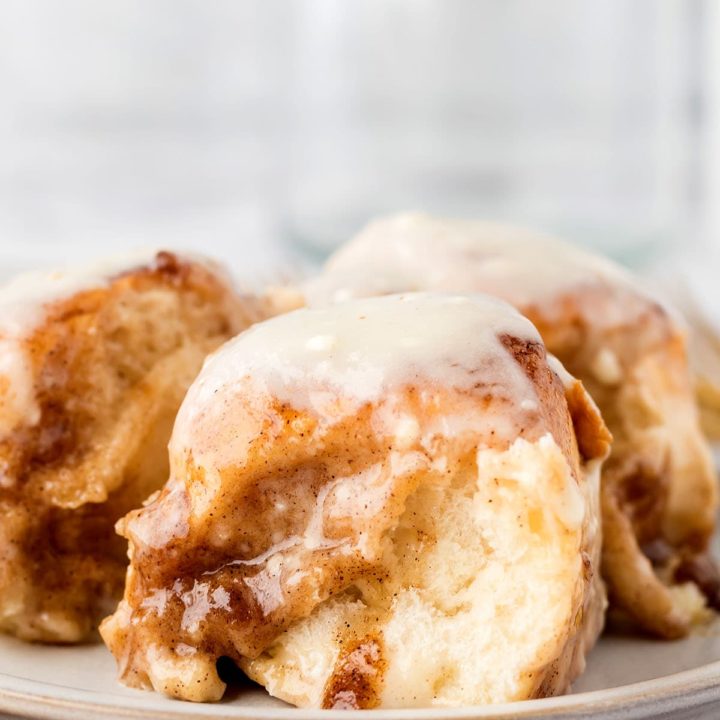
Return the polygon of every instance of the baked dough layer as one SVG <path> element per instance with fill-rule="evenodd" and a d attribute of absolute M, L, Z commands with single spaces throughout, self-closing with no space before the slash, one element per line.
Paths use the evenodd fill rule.
<path fill-rule="evenodd" d="M 220 700 L 226 687 L 215 668 L 220 657 L 229 657 L 279 698 L 308 707 L 400 707 L 498 702 L 562 693 L 579 671 L 602 626 L 606 598 L 599 574 L 598 467 L 608 451 L 609 436 L 594 405 L 578 382 L 551 369 L 536 329 L 510 307 L 492 298 L 418 295 L 374 299 L 323 310 L 302 310 L 259 324 L 226 345 L 211 358 L 189 392 L 178 415 L 171 443 L 171 478 L 157 499 L 119 524 L 132 549 L 125 596 L 116 613 L 104 622 L 100 631 L 117 660 L 122 682 L 192 701 Z"/>
<path fill-rule="evenodd" d="M 93 638 L 100 619 L 112 610 L 121 595 L 127 562 L 125 542 L 113 532 L 115 521 L 159 488 L 167 478 L 166 446 L 178 406 L 207 354 L 227 338 L 263 315 L 261 304 L 237 296 L 220 270 L 206 263 L 163 252 L 109 272 L 25 276 L 0 293 L 4 311 L 0 327 L 0 630 L 34 641 L 75 642 Z"/>
<path fill-rule="evenodd" d="M 713 531 L 718 504 L 717 480 L 709 450 L 700 428 L 689 369 L 684 325 L 674 312 L 642 289 L 637 279 L 610 261 L 532 230 L 494 223 L 445 219 L 412 213 L 375 220 L 329 260 L 323 273 L 304 288 L 309 303 L 320 305 L 356 297 L 414 290 L 491 293 L 513 304 L 537 326 L 549 351 L 559 358 L 570 373 L 581 380 L 598 405 L 614 439 L 611 456 L 603 471 L 604 574 L 614 615 L 664 638 L 684 636 L 696 620 L 707 617 L 706 603 L 720 610 L 719 575 L 705 554 Z"/>

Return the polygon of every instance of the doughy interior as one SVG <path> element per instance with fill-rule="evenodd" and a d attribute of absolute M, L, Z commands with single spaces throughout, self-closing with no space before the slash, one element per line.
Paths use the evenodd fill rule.
<path fill-rule="evenodd" d="M 30 641 L 75 642 L 91 638 L 100 619 L 112 609 L 121 595 L 127 559 L 127 545 L 114 531 L 114 522 L 162 486 L 168 474 L 167 444 L 177 410 L 206 355 L 246 322 L 243 306 L 222 280 L 202 266 L 160 253 L 154 265 L 134 269 L 104 284 L 64 297 L 38 310 L 38 324 L 22 336 L 3 338 L 3 350 L 9 353 L 11 344 L 27 366 L 27 403 L 20 407 L 9 390 L 24 378 L 0 373 L 0 429 L 0 489 L 0 629 Z"/>
<path fill-rule="evenodd" d="M 574 617 L 583 583 L 581 544 L 585 504 L 563 454 L 548 435 L 534 444 L 519 439 L 508 450 L 482 449 L 445 473 L 428 473 L 408 500 L 397 526 L 386 535 L 379 572 L 356 581 L 347 591 L 318 605 L 310 617 L 294 624 L 258 659 L 242 663 L 248 674 L 264 684 L 270 693 L 297 705 L 347 707 L 404 707 L 499 702 L 529 697 L 537 688 L 541 673 L 559 654 L 579 618 Z"/>

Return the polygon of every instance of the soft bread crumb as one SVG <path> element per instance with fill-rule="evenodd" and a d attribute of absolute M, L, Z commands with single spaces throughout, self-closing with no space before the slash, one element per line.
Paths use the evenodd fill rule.
<path fill-rule="evenodd" d="M 544 669 L 567 649 L 583 594 L 582 546 L 584 513 L 593 511 L 585 501 L 561 451 L 548 435 L 535 444 L 518 439 L 508 450 L 480 449 L 476 462 L 440 483 L 424 484 L 410 497 L 399 523 L 386 540 L 384 577 L 360 581 L 353 591 L 320 604 L 309 618 L 296 623 L 256 660 L 243 663 L 245 671 L 273 695 L 299 706 L 321 707 L 347 639 L 347 627 L 356 634 L 382 637 L 385 676 L 381 697 L 382 707 L 413 707 L 506 702 L 532 697 Z"/>

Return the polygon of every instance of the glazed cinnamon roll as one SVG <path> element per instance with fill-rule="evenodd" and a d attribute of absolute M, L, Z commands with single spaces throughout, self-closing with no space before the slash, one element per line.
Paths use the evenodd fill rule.
<path fill-rule="evenodd" d="M 170 479 L 156 500 L 122 520 L 119 529 L 130 541 L 131 560 L 123 602 L 100 630 L 116 658 L 123 683 L 194 701 L 219 700 L 226 689 L 215 664 L 229 657 L 276 697 L 302 707 L 365 708 L 494 703 L 562 693 L 577 675 L 602 626 L 605 597 L 599 574 L 598 479 L 610 439 L 593 402 L 555 360 L 549 361 L 536 328 L 508 305 L 491 297 L 411 294 L 353 302 L 325 309 L 303 309 L 257 324 L 210 357 L 181 406 L 170 443 Z"/>
<path fill-rule="evenodd" d="M 614 613 L 650 632 L 669 638 L 685 635 L 695 620 L 706 616 L 706 606 L 720 607 L 720 577 L 705 554 L 714 526 L 718 498 L 716 479 L 707 445 L 700 431 L 688 366 L 684 326 L 674 313 L 641 289 L 637 280 L 610 261 L 530 230 L 490 223 L 440 219 L 422 215 L 401 215 L 374 222 L 331 258 L 321 276 L 304 288 L 309 303 L 321 305 L 354 297 L 412 290 L 440 290 L 452 292 L 488 292 L 511 302 L 537 326 L 548 348 L 583 383 L 597 403 L 614 437 L 613 450 L 603 472 L 604 572 Z"/>
<path fill-rule="evenodd" d="M 33 641 L 74 642 L 91 638 L 101 618 L 113 608 L 121 595 L 127 561 L 125 544 L 114 532 L 115 521 L 159 488 L 167 478 L 166 446 L 177 409 L 205 356 L 222 342 L 265 314 L 259 301 L 236 295 L 222 271 L 210 264 L 163 252 L 106 267 L 20 276 L 0 290 L 0 630 Z"/>

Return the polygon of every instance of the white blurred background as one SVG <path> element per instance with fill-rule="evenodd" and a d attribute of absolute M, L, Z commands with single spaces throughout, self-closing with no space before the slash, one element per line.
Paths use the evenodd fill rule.
<path fill-rule="evenodd" d="M 709 0 L 237 0 L 0 0 L 0 260 L 5 270 L 37 261 L 47 264 L 144 245 L 189 246 L 225 257 L 242 275 L 293 264 L 294 257 L 317 258 L 377 213 L 410 208 L 528 223 L 605 250 L 638 266 L 713 246 L 720 225 L 720 59 L 720 2 Z"/>

